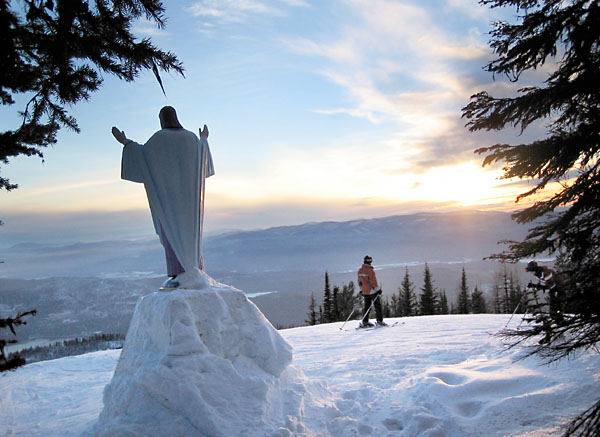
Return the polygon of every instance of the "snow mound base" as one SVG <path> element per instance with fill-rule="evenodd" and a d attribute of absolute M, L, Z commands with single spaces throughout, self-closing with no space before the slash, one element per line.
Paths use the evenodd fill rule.
<path fill-rule="evenodd" d="M 253 303 L 239 290 L 218 283 L 203 290 L 179 290 L 168 293 L 155 293 L 141 298 L 135 309 L 121 356 L 111 382 L 104 390 L 104 408 L 94 429 L 94 435 L 101 436 L 132 435 L 223 436 L 242 435 L 255 436 L 312 434 L 302 425 L 306 402 L 312 397 L 305 376 L 291 365 L 292 349 Z"/>

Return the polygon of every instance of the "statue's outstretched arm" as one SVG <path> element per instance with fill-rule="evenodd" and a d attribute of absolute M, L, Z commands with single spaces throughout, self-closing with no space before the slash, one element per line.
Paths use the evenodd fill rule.
<path fill-rule="evenodd" d="M 201 138 L 203 136 L 207 138 L 209 136 L 209 132 L 206 123 L 201 131 L 199 128 L 199 134 Z"/>
<path fill-rule="evenodd" d="M 120 130 L 116 127 L 112 127 L 112 133 L 116 140 L 122 144 L 124 145 L 133 140 L 130 140 L 126 137 L 125 132 Z"/>

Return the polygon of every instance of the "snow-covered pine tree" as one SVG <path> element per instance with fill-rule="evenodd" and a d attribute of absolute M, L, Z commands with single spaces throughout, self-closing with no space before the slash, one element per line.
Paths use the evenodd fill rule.
<path fill-rule="evenodd" d="M 548 253 L 561 255 L 557 265 L 563 306 L 570 309 L 558 321 L 548 312 L 540 311 L 528 325 L 505 333 L 518 343 L 544 333 L 546 339 L 530 351 L 550 361 L 567 357 L 580 349 L 597 349 L 600 338 L 600 202 L 600 60 L 600 2 L 596 0 L 480 0 L 481 4 L 497 7 L 510 6 L 517 9 L 516 23 L 501 21 L 493 23 L 490 45 L 497 56 L 485 68 L 495 76 L 504 75 L 512 82 L 519 82 L 526 72 L 544 67 L 545 81 L 521 86 L 514 96 L 493 97 L 484 90 L 472 96 L 471 101 L 463 110 L 470 130 L 500 130 L 508 126 L 516 127 L 523 131 L 534 124 L 546 123 L 545 137 L 523 144 L 498 144 L 477 149 L 476 153 L 485 154 L 484 165 L 500 162 L 504 163 L 504 179 L 527 178 L 533 182 L 533 187 L 518 196 L 516 201 L 534 196 L 534 203 L 512 215 L 520 223 L 535 223 L 524 240 L 509 242 L 509 250 L 495 257 L 513 261 Z M 597 436 L 600 428 L 600 400 L 568 427 L 566 435 Z"/>

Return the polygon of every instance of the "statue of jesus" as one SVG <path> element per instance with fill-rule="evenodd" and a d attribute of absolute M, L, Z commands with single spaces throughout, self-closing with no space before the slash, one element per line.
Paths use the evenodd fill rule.
<path fill-rule="evenodd" d="M 213 162 L 208 143 L 208 129 L 205 124 L 198 136 L 182 127 L 172 106 L 165 106 L 160 110 L 159 117 L 161 128 L 143 145 L 137 143 L 125 136 L 125 132 L 113 126 L 112 133 L 117 140 L 124 145 L 122 157 L 122 179 L 144 184 L 149 203 L 155 230 L 165 250 L 168 279 L 160 289 L 167 292 L 178 288 L 201 289 L 211 284 L 212 280 L 204 271 L 201 246 L 204 209 L 205 179 L 214 174 Z"/>

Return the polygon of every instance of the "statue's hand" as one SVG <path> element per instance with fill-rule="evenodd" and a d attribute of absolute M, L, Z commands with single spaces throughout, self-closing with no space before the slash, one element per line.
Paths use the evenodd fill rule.
<path fill-rule="evenodd" d="M 209 136 L 209 132 L 206 124 L 205 124 L 202 130 L 198 130 L 200 131 L 200 137 L 204 137 L 203 136 L 207 138 Z"/>
<path fill-rule="evenodd" d="M 120 131 L 118 128 L 114 127 L 112 127 L 112 133 L 116 140 L 122 144 L 125 145 L 128 140 L 126 136 L 124 131 Z"/>

